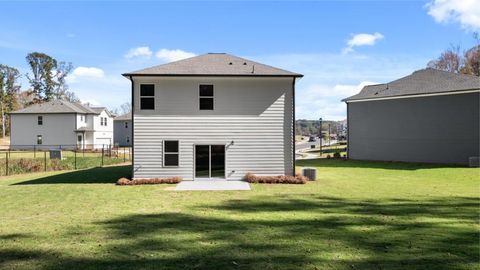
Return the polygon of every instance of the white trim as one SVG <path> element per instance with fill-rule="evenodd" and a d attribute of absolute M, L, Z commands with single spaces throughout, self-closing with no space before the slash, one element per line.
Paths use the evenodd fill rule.
<path fill-rule="evenodd" d="M 169 139 L 167 140 L 163 140 L 162 143 L 162 166 L 168 168 L 175 168 L 180 167 L 180 140 L 177 140 Z M 165 165 L 165 154 L 177 154 L 178 156 L 178 161 L 176 166 L 170 165 Z M 178 147 L 178 152 L 165 152 L 165 142 L 167 141 L 177 141 Z"/>
<path fill-rule="evenodd" d="M 387 97 L 371 98 L 355 100 L 349 100 L 345 101 L 346 103 L 355 102 L 375 101 L 380 100 L 390 100 L 397 99 L 412 98 L 421 97 L 440 96 L 449 95 L 464 94 L 480 92 L 480 89 L 477 89 L 473 90 L 460 91 L 450 92 L 437 93 L 425 94 L 409 95 L 401 96 Z"/>

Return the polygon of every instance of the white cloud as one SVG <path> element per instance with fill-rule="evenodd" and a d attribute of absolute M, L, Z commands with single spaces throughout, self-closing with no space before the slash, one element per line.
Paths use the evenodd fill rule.
<path fill-rule="evenodd" d="M 196 54 L 191 52 L 188 52 L 178 49 L 171 50 L 167 49 L 161 49 L 156 53 L 156 57 L 163 61 L 168 62 L 176 61 L 191 57 L 196 56 Z"/>
<path fill-rule="evenodd" d="M 453 22 L 458 22 L 461 24 L 462 28 L 475 31 L 480 29 L 480 2 L 477 0 L 433 0 L 425 5 L 428 10 L 428 14 L 434 18 L 436 22 L 444 23 Z"/>
<path fill-rule="evenodd" d="M 72 73 L 68 75 L 66 79 L 68 83 L 71 83 L 76 81 L 80 78 L 88 79 L 89 78 L 101 78 L 105 77 L 105 74 L 103 70 L 99 68 L 93 67 L 84 67 L 80 66 L 80 67 L 75 68 Z"/>
<path fill-rule="evenodd" d="M 385 37 L 380 33 L 376 32 L 372 34 L 364 33 L 362 33 L 353 35 L 347 42 L 347 47 L 344 48 L 342 52 L 345 53 L 343 54 L 349 53 L 354 51 L 353 47 L 364 46 L 370 46 L 374 45 L 377 41 L 382 39 Z"/>
<path fill-rule="evenodd" d="M 139 57 L 150 58 L 152 55 L 153 54 L 151 50 L 148 46 L 141 46 L 143 47 L 138 47 L 130 49 L 125 55 L 125 58 L 129 59 Z"/>

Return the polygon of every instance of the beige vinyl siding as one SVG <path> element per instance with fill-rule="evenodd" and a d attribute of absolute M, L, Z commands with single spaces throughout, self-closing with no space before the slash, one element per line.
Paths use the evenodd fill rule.
<path fill-rule="evenodd" d="M 134 78 L 135 84 L 134 141 L 134 178 L 143 178 L 181 176 L 187 180 L 192 180 L 194 173 L 194 144 L 226 144 L 226 173 L 228 179 L 240 179 L 248 172 L 268 175 L 292 173 L 292 158 L 293 154 L 292 143 L 292 78 L 148 78 Z M 145 83 L 155 83 L 155 111 L 140 111 L 138 104 L 139 80 Z M 163 140 L 179 140 L 179 148 L 180 154 L 178 167 L 162 167 L 162 146 Z M 199 111 L 198 106 L 198 86 L 202 83 L 214 83 L 215 111 Z"/>

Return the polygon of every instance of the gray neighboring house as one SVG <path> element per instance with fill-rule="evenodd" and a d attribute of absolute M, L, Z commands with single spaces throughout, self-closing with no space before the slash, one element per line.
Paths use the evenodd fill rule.
<path fill-rule="evenodd" d="M 33 105 L 10 113 L 11 123 L 10 147 L 13 149 L 30 149 L 35 147 L 38 149 L 47 149 L 62 146 L 62 148 L 81 148 L 86 149 L 107 147 L 113 143 L 113 119 L 109 111 L 104 107 L 93 107 L 86 105 L 60 100 L 52 101 Z"/>
<path fill-rule="evenodd" d="M 294 148 L 294 95 L 295 83 L 302 75 L 224 53 L 210 53 L 190 58 L 124 74 L 132 82 L 133 136 L 133 178 L 147 178 L 181 176 L 185 180 L 238 180 L 243 178 L 247 172 L 262 175 L 294 174 L 295 161 Z"/>
<path fill-rule="evenodd" d="M 114 118 L 114 144 L 120 146 L 131 146 L 132 144 L 132 118 L 131 113 L 126 113 L 128 114 L 121 115 Z"/>
<path fill-rule="evenodd" d="M 347 105 L 348 127 L 348 155 L 350 159 L 437 163 L 468 165 L 470 157 L 479 157 L 479 123 L 480 77 L 452 73 L 428 68 L 416 71 L 410 75 L 388 83 L 366 86 L 357 94 L 343 100 Z"/>

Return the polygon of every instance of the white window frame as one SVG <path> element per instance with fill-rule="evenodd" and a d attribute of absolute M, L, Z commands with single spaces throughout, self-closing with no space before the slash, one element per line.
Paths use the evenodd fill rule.
<path fill-rule="evenodd" d="M 43 135 L 37 135 L 37 142 L 36 140 L 37 145 L 43 145 Z M 40 143 L 38 143 L 39 141 L 40 138 Z"/>
<path fill-rule="evenodd" d="M 43 115 L 38 115 L 37 118 L 37 125 L 42 126 L 43 126 L 43 121 L 44 123 L 43 119 Z M 40 123 L 41 121 L 41 125 Z"/>
<path fill-rule="evenodd" d="M 167 140 L 163 140 L 162 145 L 163 143 L 162 150 L 162 163 L 163 167 L 175 167 L 173 168 L 179 167 L 180 163 L 180 140 L 169 139 Z M 177 154 L 178 158 L 178 165 L 165 165 L 165 154 Z M 178 147 L 178 152 L 166 152 L 165 149 L 165 142 L 168 141 L 177 141 Z"/>
<path fill-rule="evenodd" d="M 155 97 L 156 91 L 156 87 L 154 83 L 143 83 L 139 85 L 139 109 L 142 111 L 153 111 L 156 109 L 156 105 L 155 103 L 156 99 Z M 153 89 L 154 91 L 153 96 L 143 96 L 141 93 L 142 84 L 143 85 L 153 85 Z M 141 104 L 142 97 L 143 98 L 153 98 L 153 109 L 142 109 Z"/>
<path fill-rule="evenodd" d="M 198 107 L 199 111 L 214 111 L 215 109 L 215 85 L 212 83 L 199 83 L 198 86 Z M 200 99 L 202 98 L 211 98 L 213 102 L 213 108 L 210 110 L 204 110 L 200 109 Z M 201 96 L 200 93 L 200 86 L 203 85 L 211 85 L 213 88 L 213 96 Z"/>

